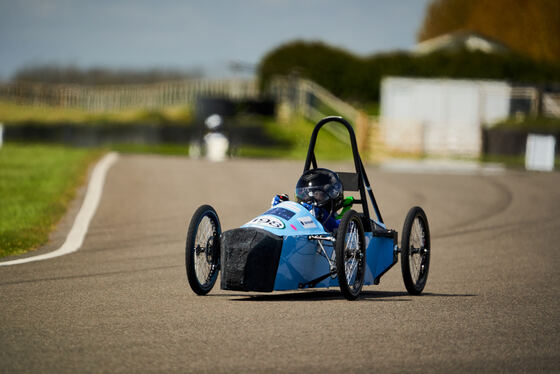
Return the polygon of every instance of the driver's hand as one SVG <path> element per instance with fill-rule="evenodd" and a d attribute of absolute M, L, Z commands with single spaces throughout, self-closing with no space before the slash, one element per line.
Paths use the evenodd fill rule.
<path fill-rule="evenodd" d="M 271 202 L 271 207 L 273 207 L 278 204 L 285 201 L 289 201 L 289 197 L 288 194 L 278 194 L 274 196 Z"/>

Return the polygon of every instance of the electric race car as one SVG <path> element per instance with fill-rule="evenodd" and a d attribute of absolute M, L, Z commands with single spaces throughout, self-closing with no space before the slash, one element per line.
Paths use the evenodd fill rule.
<path fill-rule="evenodd" d="M 311 136 L 303 174 L 296 188 L 297 202 L 280 198 L 272 208 L 238 228 L 222 232 L 218 215 L 210 205 L 204 205 L 196 210 L 189 225 L 186 242 L 186 274 L 191 288 L 197 295 L 205 295 L 212 289 L 221 271 L 221 288 L 225 290 L 266 292 L 315 288 L 339 287 L 345 298 L 351 300 L 358 298 L 364 285 L 378 285 L 381 278 L 397 261 L 400 252 L 403 281 L 408 292 L 416 296 L 424 290 L 428 276 L 431 250 L 428 220 L 422 208 L 416 206 L 410 209 L 405 219 L 399 248 L 397 232 L 385 226 L 359 154 L 353 127 L 341 117 L 326 117 L 317 123 Z M 335 122 L 346 127 L 349 134 L 354 159 L 355 173 L 335 172 L 317 167 L 314 150 L 319 130 L 328 122 Z M 359 196 L 344 198 L 340 196 L 345 190 Z M 368 197 L 374 212 L 374 218 L 370 217 Z"/>

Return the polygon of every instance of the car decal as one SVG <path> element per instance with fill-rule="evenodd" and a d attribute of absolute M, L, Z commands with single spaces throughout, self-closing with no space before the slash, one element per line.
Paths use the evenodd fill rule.
<path fill-rule="evenodd" d="M 316 228 L 317 226 L 314 222 L 312 218 L 308 217 L 301 217 L 303 218 L 298 218 L 298 222 L 301 224 L 304 229 Z"/>
<path fill-rule="evenodd" d="M 280 207 L 276 207 L 271 209 L 264 213 L 264 214 L 269 215 L 274 215 L 284 219 L 287 221 L 291 219 L 296 213 L 293 212 L 287 209 Z"/>
<path fill-rule="evenodd" d="M 258 217 L 257 217 L 246 224 L 248 224 L 266 227 L 269 227 L 277 229 L 283 229 L 285 228 L 285 224 L 279 219 L 273 216 L 269 215 L 263 215 Z"/>

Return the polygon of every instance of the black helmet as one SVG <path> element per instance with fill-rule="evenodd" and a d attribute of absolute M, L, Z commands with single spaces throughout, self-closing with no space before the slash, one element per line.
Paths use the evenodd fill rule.
<path fill-rule="evenodd" d="M 297 183 L 295 193 L 298 202 L 303 202 L 315 205 L 325 209 L 332 213 L 338 210 L 341 206 L 344 198 L 343 193 L 343 186 L 337 174 L 330 170 L 322 168 L 307 170 L 300 178 Z"/>

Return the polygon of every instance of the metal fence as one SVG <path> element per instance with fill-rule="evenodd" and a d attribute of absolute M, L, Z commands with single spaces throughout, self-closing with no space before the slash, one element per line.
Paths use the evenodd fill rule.
<path fill-rule="evenodd" d="M 535 87 L 527 86 L 513 86 L 511 93 L 511 115 L 515 115 L 519 113 L 526 115 L 553 117 L 560 118 L 560 93 L 556 92 L 545 92 Z"/>
<path fill-rule="evenodd" d="M 280 77 L 273 80 L 269 88 L 272 95 L 278 102 L 291 104 L 292 109 L 313 121 L 317 121 L 328 114 L 336 113 L 352 121 L 356 119 L 358 115 L 358 110 L 346 102 L 340 99 L 321 86 L 314 82 L 306 79 L 298 78 L 286 78 Z"/>
<path fill-rule="evenodd" d="M 68 108 L 78 108 L 88 111 L 118 111 L 130 108 L 158 108 L 181 104 L 193 104 L 196 99 L 201 96 L 217 96 L 234 99 L 258 98 L 259 94 L 258 83 L 252 79 L 224 79 L 222 80 L 190 80 L 141 85 L 134 84 L 118 86 L 93 86 L 46 84 L 12 83 L 0 85 L 0 99 L 18 103 L 42 106 L 52 106 Z"/>
<path fill-rule="evenodd" d="M 555 117 L 560 118 L 560 93 L 544 93 L 543 96 L 543 115 L 550 117 Z"/>
<path fill-rule="evenodd" d="M 328 115 L 338 115 L 342 116 L 352 123 L 359 122 L 360 127 L 358 136 L 360 140 L 366 137 L 359 133 L 366 131 L 371 123 L 370 119 L 361 112 L 346 102 L 340 99 L 318 84 L 312 81 L 301 78 L 289 77 L 278 77 L 271 82 L 269 89 L 269 94 L 274 97 L 278 104 L 279 116 L 288 116 L 294 113 L 301 115 L 313 122 L 316 122 Z M 349 143 L 348 135 L 345 129 L 340 126 L 329 126 L 325 128 L 340 140 L 346 143 Z"/>

